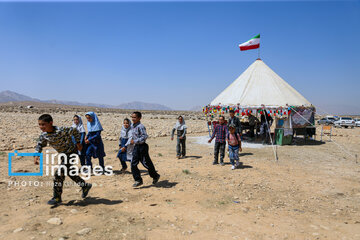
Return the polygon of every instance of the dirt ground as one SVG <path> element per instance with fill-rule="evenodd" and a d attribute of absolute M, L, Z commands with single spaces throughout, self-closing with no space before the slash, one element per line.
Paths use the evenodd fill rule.
<path fill-rule="evenodd" d="M 83 201 L 78 186 L 71 185 L 71 180 L 66 177 L 62 204 L 53 208 L 45 203 L 52 197 L 51 176 L 8 176 L 8 151 L 0 151 L 0 239 L 360 239 L 360 158 L 356 164 L 354 154 L 360 155 L 360 128 L 352 129 L 335 129 L 333 139 L 347 149 L 351 155 L 344 152 L 333 142 L 309 142 L 305 144 L 299 139 L 296 145 L 277 147 L 279 159 L 275 162 L 272 147 L 254 148 L 244 148 L 240 158 L 244 165 L 241 169 L 231 170 L 227 156 L 225 166 L 212 166 L 213 150 L 211 146 L 196 143 L 197 137 L 206 135 L 206 124 L 200 120 L 187 120 L 187 124 L 195 130 L 187 137 L 187 157 L 183 159 L 175 159 L 175 141 L 171 141 L 169 136 L 154 135 L 166 123 L 169 130 L 175 122 L 173 116 L 159 125 L 159 119 L 149 118 L 144 120 L 146 127 L 155 131 L 149 141 L 150 153 L 156 168 L 161 177 L 158 184 L 152 185 L 152 180 L 141 165 L 144 185 L 137 189 L 132 189 L 133 179 L 131 173 L 119 174 L 120 164 L 116 156 L 118 146 L 117 139 L 110 136 L 104 141 L 106 154 L 105 164 L 113 166 L 115 175 L 111 176 L 92 176 L 90 181 L 93 185 L 88 197 Z M 34 122 L 38 115 L 29 113 L 22 122 L 15 117 L 11 123 L 8 119 L 17 115 L 24 119 L 23 113 L 9 113 L 1 112 L 1 137 L 17 136 L 11 139 L 11 143 L 16 145 L 20 140 L 27 142 L 19 152 L 30 152 L 34 150 L 27 145 L 36 145 L 32 134 L 27 140 L 27 133 L 36 134 L 41 133 Z M 13 160 L 13 172 L 30 171 L 38 171 L 39 167 L 34 165 L 31 156 Z M 54 118 L 63 123 L 71 123 L 72 112 L 68 114 L 54 113 Z M 22 134 L 12 136 L 8 129 L 21 130 Z M 52 218 L 59 218 L 55 224 L 46 222 Z M 111 131 L 119 132 L 120 128 Z M 92 161 L 97 164 L 97 158 Z"/>

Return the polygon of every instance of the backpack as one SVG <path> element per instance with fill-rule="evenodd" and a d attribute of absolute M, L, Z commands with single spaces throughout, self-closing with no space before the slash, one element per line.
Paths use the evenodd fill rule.
<path fill-rule="evenodd" d="M 240 134 L 235 132 L 236 140 L 237 140 L 237 144 L 238 146 L 241 141 L 241 139 Z M 229 142 L 230 134 L 232 133 L 228 133 L 226 137 Z"/>

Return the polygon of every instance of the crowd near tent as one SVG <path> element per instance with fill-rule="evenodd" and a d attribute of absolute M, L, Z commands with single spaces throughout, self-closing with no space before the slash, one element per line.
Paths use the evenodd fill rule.
<path fill-rule="evenodd" d="M 202 109 L 210 123 L 212 121 L 217 118 L 217 116 L 226 114 L 229 110 L 234 110 L 238 116 L 242 117 L 250 113 L 257 116 L 264 114 L 270 116 L 276 120 L 276 127 L 284 129 L 287 135 L 291 135 L 295 132 L 304 135 L 308 134 L 311 135 L 315 134 L 315 129 L 313 129 L 315 109 L 309 101 L 278 75 L 260 59 L 258 59 L 253 63 L 233 82 L 207 105 Z"/>

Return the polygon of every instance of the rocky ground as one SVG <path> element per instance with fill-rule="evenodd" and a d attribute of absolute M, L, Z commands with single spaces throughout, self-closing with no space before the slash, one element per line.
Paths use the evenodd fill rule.
<path fill-rule="evenodd" d="M 105 160 L 107 165 L 112 165 L 115 171 L 113 176 L 94 176 L 89 180 L 94 186 L 86 199 L 82 201 L 78 186 L 73 186 L 70 179 L 66 177 L 62 205 L 52 208 L 45 203 L 52 195 L 51 176 L 15 177 L 8 177 L 7 151 L 22 148 L 21 152 L 31 152 L 39 133 L 36 118 L 47 109 L 15 109 L 3 108 L 0 114 L 1 123 L 0 182 L 0 239 L 360 239 L 360 163 L 356 163 L 355 154 L 360 154 L 360 129 L 335 129 L 333 138 L 337 144 L 327 141 L 323 143 L 318 141 L 305 144 L 299 138 L 296 145 L 277 147 L 279 159 L 276 163 L 271 147 L 255 148 L 245 148 L 240 157 L 244 167 L 232 171 L 229 164 L 222 166 L 212 166 L 212 146 L 197 144 L 197 137 L 206 135 L 206 126 L 200 114 L 184 113 L 190 132 L 187 141 L 188 150 L 186 159 L 175 159 L 175 143 L 170 140 L 169 133 L 179 113 L 169 112 L 160 113 L 150 112 L 145 114 L 143 122 L 146 126 L 151 137 L 148 142 L 150 146 L 150 154 L 161 177 L 158 185 L 152 185 L 150 178 L 141 166 L 144 185 L 138 189 L 131 188 L 133 181 L 131 173 L 119 174 L 120 165 L 116 156 L 118 135 L 122 120 L 129 112 L 104 111 L 99 114 L 105 130 L 103 134 L 107 156 Z M 75 111 L 83 116 L 86 110 L 63 110 L 52 111 L 56 125 L 70 125 Z M 16 172 L 37 171 L 39 167 L 34 165 L 31 158 L 14 158 L 12 170 Z"/>

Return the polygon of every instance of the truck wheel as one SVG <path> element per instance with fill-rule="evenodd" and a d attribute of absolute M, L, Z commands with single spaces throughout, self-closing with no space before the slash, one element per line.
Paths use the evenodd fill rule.
<path fill-rule="evenodd" d="M 345 128 L 348 128 L 348 126 L 345 126 Z"/>

